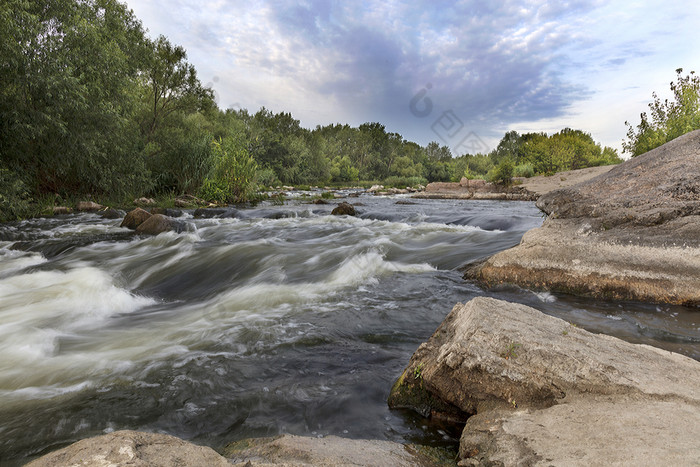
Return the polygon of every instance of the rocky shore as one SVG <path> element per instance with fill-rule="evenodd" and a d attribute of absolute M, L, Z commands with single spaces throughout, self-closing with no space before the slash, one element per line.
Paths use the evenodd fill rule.
<path fill-rule="evenodd" d="M 691 426 L 700 426 L 700 363 L 687 357 L 648 346 L 631 344 L 609 336 L 593 334 L 526 306 L 488 298 L 476 298 L 466 304 L 457 304 L 427 343 L 421 344 L 392 390 L 389 403 L 394 408 L 409 408 L 428 416 L 467 420 L 460 442 L 460 466 L 477 465 L 696 465 L 700 462 L 700 445 Z"/>
<path fill-rule="evenodd" d="M 610 299 L 627 299 L 689 305 L 700 305 L 700 131 L 695 131 L 617 166 L 605 173 L 577 185 L 547 193 L 538 199 L 537 206 L 549 216 L 542 227 L 526 233 L 519 246 L 499 253 L 481 262 L 467 266 L 464 276 L 490 286 L 504 283 Z"/>
<path fill-rule="evenodd" d="M 459 182 L 437 182 L 429 183 L 423 192 L 412 195 L 413 198 L 432 199 L 464 199 L 487 200 L 512 200 L 533 201 L 537 199 L 536 194 L 518 185 L 508 187 L 488 182 L 484 180 L 469 180 L 464 178 Z"/>

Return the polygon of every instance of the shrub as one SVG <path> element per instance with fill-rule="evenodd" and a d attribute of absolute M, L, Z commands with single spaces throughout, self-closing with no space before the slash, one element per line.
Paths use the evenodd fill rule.
<path fill-rule="evenodd" d="M 240 141 L 232 137 L 212 141 L 212 168 L 209 175 L 205 180 L 199 194 L 205 199 L 222 203 L 237 203 L 250 201 L 255 190 L 255 178 L 257 165 L 248 151 Z"/>
<path fill-rule="evenodd" d="M 513 162 L 509 159 L 504 159 L 493 169 L 487 174 L 488 180 L 494 183 L 502 184 L 506 186 L 511 186 L 514 169 Z"/>
<path fill-rule="evenodd" d="M 19 178 L 15 172 L 5 169 L 0 168 L 0 222 L 16 220 L 28 217 L 32 214 L 32 198 L 30 193 L 23 181 Z"/>
<path fill-rule="evenodd" d="M 535 175 L 534 167 L 528 163 L 520 164 L 514 167 L 514 176 L 518 177 L 522 177 L 529 178 Z"/>

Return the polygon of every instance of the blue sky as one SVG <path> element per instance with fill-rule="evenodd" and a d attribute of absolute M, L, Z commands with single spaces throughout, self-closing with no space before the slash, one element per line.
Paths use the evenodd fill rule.
<path fill-rule="evenodd" d="M 493 148 L 507 130 L 556 132 L 566 126 L 590 132 L 597 141 L 619 149 L 626 132 L 625 119 L 636 124 L 655 90 L 662 97 L 670 97 L 669 83 L 675 79 L 675 68 L 700 71 L 700 49 L 697 44 L 700 10 L 699 2 L 574 0 L 558 2 L 534 1 L 413 1 L 371 0 L 352 2 L 321 0 L 296 1 L 180 0 L 126 0 L 153 37 L 162 34 L 187 49 L 189 61 L 196 66 L 201 81 L 214 87 L 220 108 L 243 107 L 256 112 L 262 105 L 275 112 L 288 111 L 307 128 L 334 123 L 382 122 L 388 129 L 423 145 L 435 140 L 462 153 L 464 148 Z"/>

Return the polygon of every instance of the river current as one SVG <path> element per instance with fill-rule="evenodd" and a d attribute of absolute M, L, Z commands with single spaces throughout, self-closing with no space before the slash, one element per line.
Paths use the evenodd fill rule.
<path fill-rule="evenodd" d="M 486 291 L 460 278 L 459 266 L 517 244 L 526 230 L 542 225 L 543 215 L 529 202 L 431 200 L 363 196 L 350 200 L 357 203 L 358 217 L 330 216 L 333 205 L 313 205 L 300 199 L 239 210 L 236 218 L 194 219 L 190 210 L 181 217 L 187 229 L 151 237 L 139 236 L 96 214 L 79 214 L 0 225 L 0 465 L 15 465 L 82 438 L 123 428 L 167 433 L 216 448 L 238 439 L 288 433 L 301 435 L 383 439 L 429 444 L 456 443 L 455 434 L 409 413 L 389 410 L 386 401 L 390 388 L 420 344 L 427 340 L 455 303 L 483 295 L 524 303 L 588 329 L 672 350 L 700 360 L 700 313 L 695 308 L 598 301 L 508 287 Z"/>

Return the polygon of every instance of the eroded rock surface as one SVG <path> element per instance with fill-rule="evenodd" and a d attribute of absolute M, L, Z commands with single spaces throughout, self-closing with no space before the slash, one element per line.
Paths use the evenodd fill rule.
<path fill-rule="evenodd" d="M 550 192 L 539 198 L 536 205 L 549 215 L 542 227 L 528 232 L 517 247 L 497 254 L 478 264 L 469 265 L 464 278 L 477 280 L 489 285 L 512 283 L 527 287 L 560 291 L 598 297 L 694 305 L 700 304 L 700 130 L 685 135 L 654 150 L 618 165 L 601 175 L 571 187 Z"/>
<path fill-rule="evenodd" d="M 325 466 L 329 467 L 350 466 L 359 466 L 426 467 L 440 465 L 440 460 L 426 453 L 419 448 L 381 440 L 355 440 L 330 436 L 322 438 L 315 438 L 287 435 L 273 438 L 250 439 L 228 445 L 224 453 L 234 465 L 240 467 L 285 466 Z"/>
<path fill-rule="evenodd" d="M 123 466 L 144 467 L 201 466 L 222 467 L 231 465 L 228 461 L 209 447 L 198 446 L 169 435 L 122 430 L 109 434 L 79 441 L 67 447 L 44 456 L 28 464 L 27 467 L 106 466 L 119 467 Z"/>
<path fill-rule="evenodd" d="M 700 425 L 700 363 L 687 357 L 648 346 L 631 344 L 609 336 L 595 335 L 529 307 L 488 298 L 476 298 L 465 305 L 457 304 L 428 342 L 421 345 L 390 393 L 389 405 L 398 408 L 412 408 L 425 415 L 456 417 L 469 415 L 460 443 L 461 465 L 500 463 L 507 465 L 608 465 L 621 462 L 630 465 L 651 465 L 673 459 L 676 466 L 700 462 L 700 445 L 686 427 Z"/>

